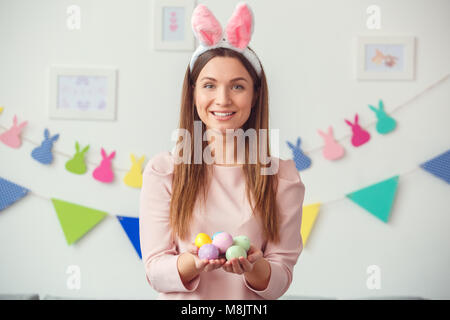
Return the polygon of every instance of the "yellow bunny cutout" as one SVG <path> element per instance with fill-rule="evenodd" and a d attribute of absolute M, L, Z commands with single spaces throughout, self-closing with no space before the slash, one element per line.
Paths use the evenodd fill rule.
<path fill-rule="evenodd" d="M 131 168 L 129 172 L 125 175 L 124 179 L 123 179 L 125 184 L 131 187 L 137 188 L 141 188 L 143 179 L 142 176 L 142 165 L 145 159 L 145 156 L 142 156 L 137 162 L 134 154 L 131 154 L 132 167 Z"/>

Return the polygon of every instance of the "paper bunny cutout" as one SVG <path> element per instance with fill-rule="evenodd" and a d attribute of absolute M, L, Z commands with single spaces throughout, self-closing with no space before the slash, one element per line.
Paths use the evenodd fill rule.
<path fill-rule="evenodd" d="M 116 152 L 114 151 L 108 156 L 103 148 L 101 148 L 101 154 L 103 159 L 102 160 L 100 164 L 93 172 L 93 177 L 97 180 L 101 182 L 108 183 L 112 182 L 114 179 L 114 174 L 112 170 L 112 166 L 111 161 L 115 156 Z"/>
<path fill-rule="evenodd" d="M 360 127 L 358 123 L 359 118 L 357 113 L 354 118 L 355 122 L 354 124 L 349 121 L 346 118 L 345 121 L 348 125 L 352 127 L 353 136 L 352 137 L 351 142 L 353 146 L 357 147 L 362 145 L 370 140 L 370 136 L 369 132 Z"/>
<path fill-rule="evenodd" d="M 37 161 L 41 163 L 47 165 L 53 162 L 53 156 L 52 151 L 53 143 L 59 138 L 59 134 L 57 134 L 52 137 L 50 137 L 49 130 L 45 128 L 44 133 L 44 139 L 40 146 L 37 147 L 32 150 L 31 156 Z"/>
<path fill-rule="evenodd" d="M 297 140 L 295 147 L 291 142 L 287 141 L 288 146 L 289 146 L 293 153 L 293 159 L 296 165 L 297 170 L 300 171 L 308 168 L 311 164 L 311 159 L 303 153 L 300 147 L 301 141 L 300 137 L 298 137 Z"/>
<path fill-rule="evenodd" d="M 134 154 L 131 154 L 131 156 L 132 166 L 130 170 L 125 176 L 123 180 L 125 184 L 131 187 L 140 188 L 141 188 L 142 184 L 143 177 L 142 176 L 142 165 L 145 159 L 145 156 L 142 156 L 137 162 Z"/>
<path fill-rule="evenodd" d="M 84 160 L 85 154 L 88 150 L 90 145 L 86 146 L 80 153 L 80 147 L 78 142 L 76 142 L 76 152 L 72 159 L 68 160 L 65 165 L 66 169 L 70 172 L 77 174 L 84 174 L 87 170 Z"/>
<path fill-rule="evenodd" d="M 382 100 L 379 100 L 379 109 L 376 109 L 374 106 L 370 105 L 369 106 L 370 109 L 375 112 L 378 120 L 376 127 L 378 133 L 382 134 L 386 134 L 394 130 L 396 126 L 396 121 L 385 113 L 384 108 L 384 106 Z"/>
<path fill-rule="evenodd" d="M 22 129 L 26 126 L 28 122 L 26 121 L 23 122 L 18 125 L 17 124 L 17 117 L 18 116 L 14 115 L 12 127 L 8 130 L 4 132 L 0 135 L 0 141 L 1 141 L 6 145 L 12 148 L 18 148 L 20 147 L 22 143 L 20 134 L 21 134 Z"/>
<path fill-rule="evenodd" d="M 325 144 L 324 148 L 322 152 L 324 157 L 329 160 L 336 160 L 344 156 L 345 151 L 343 147 L 334 139 L 333 134 L 332 128 L 333 127 L 329 126 L 328 131 L 328 133 L 324 133 L 319 128 L 318 132 L 322 137 L 324 140 Z"/>

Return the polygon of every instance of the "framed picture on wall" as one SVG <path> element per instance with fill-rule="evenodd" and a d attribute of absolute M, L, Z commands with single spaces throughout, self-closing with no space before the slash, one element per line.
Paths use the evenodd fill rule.
<path fill-rule="evenodd" d="M 49 95 L 49 117 L 55 119 L 73 119 L 96 120 L 116 120 L 116 85 L 117 69 L 104 67 L 81 67 L 59 66 L 50 66 Z"/>
<path fill-rule="evenodd" d="M 415 38 L 411 36 L 359 36 L 355 39 L 357 44 L 356 75 L 357 79 L 366 80 L 414 80 L 415 46 Z"/>
<path fill-rule="evenodd" d="M 194 49 L 195 42 L 191 26 L 191 17 L 195 4 L 194 0 L 154 0 L 153 5 L 154 47 L 157 50 L 193 51 Z"/>

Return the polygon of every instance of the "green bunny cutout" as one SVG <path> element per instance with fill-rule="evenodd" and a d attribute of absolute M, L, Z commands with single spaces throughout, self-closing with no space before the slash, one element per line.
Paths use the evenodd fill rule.
<path fill-rule="evenodd" d="M 88 151 L 90 145 L 86 146 L 80 153 L 80 147 L 78 142 L 77 141 L 75 145 L 76 149 L 76 152 L 72 159 L 71 159 L 67 161 L 65 166 L 68 171 L 77 174 L 82 174 L 86 173 L 87 169 L 84 160 L 85 153 Z"/>
<path fill-rule="evenodd" d="M 394 130 L 396 126 L 396 121 L 392 118 L 387 115 L 384 110 L 384 106 L 382 100 L 379 100 L 379 109 L 376 109 L 373 105 L 369 105 L 370 109 L 375 112 L 378 119 L 376 126 L 378 133 L 382 134 L 386 134 Z"/>

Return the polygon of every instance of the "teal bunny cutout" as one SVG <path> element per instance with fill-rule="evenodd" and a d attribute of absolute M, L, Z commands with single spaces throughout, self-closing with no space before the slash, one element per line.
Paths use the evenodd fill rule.
<path fill-rule="evenodd" d="M 370 109 L 375 112 L 378 119 L 376 126 L 377 131 L 381 134 L 386 134 L 394 130 L 396 126 L 396 121 L 392 118 L 387 115 L 384 110 L 384 106 L 382 100 L 379 100 L 379 109 L 377 109 L 371 105 L 368 105 Z"/>

